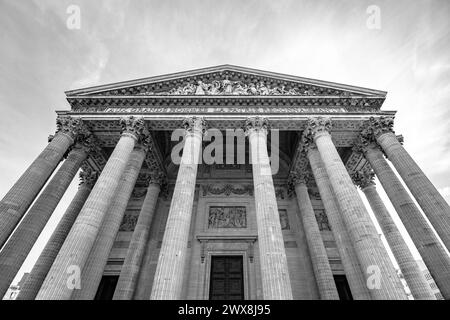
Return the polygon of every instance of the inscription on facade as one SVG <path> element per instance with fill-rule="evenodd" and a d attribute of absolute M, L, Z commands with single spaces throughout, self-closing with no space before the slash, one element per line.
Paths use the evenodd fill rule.
<path fill-rule="evenodd" d="M 209 208 L 208 223 L 208 228 L 247 228 L 246 207 L 242 206 L 212 206 Z"/>
<path fill-rule="evenodd" d="M 338 107 L 263 107 L 189 107 L 144 107 L 133 107 L 129 108 L 117 107 L 107 107 L 102 109 L 97 107 L 88 108 L 84 107 L 77 108 L 72 111 L 77 112 L 82 112 L 131 113 L 180 113 L 184 114 L 189 113 L 273 113 L 293 113 L 297 114 L 310 113 L 345 113 L 349 112 L 346 108 Z"/>

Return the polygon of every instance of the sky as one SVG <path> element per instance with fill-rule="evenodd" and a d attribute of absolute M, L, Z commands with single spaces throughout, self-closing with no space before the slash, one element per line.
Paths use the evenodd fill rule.
<path fill-rule="evenodd" d="M 450 203 L 450 54 L 450 0 L 429 1 L 332 0 L 306 1 L 270 0 L 187 1 L 111 0 L 82 1 L 50 0 L 0 0 L 0 109 L 2 116 L 0 120 L 0 198 L 4 195 L 47 144 L 47 137 L 55 131 L 56 110 L 69 110 L 64 91 L 73 89 L 217 65 L 230 64 L 387 91 L 388 95 L 382 110 L 396 110 L 395 132 L 404 136 L 404 146 L 446 199 Z M 78 182 L 75 178 L 15 280 L 25 271 L 30 270 L 39 253 L 77 189 Z M 73 28 L 73 7 L 79 8 L 80 28 Z M 395 220 L 400 222 L 380 185 L 380 192 Z"/>

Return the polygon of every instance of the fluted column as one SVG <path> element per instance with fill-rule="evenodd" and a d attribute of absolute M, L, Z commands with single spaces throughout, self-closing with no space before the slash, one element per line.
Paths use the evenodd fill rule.
<path fill-rule="evenodd" d="M 328 175 L 346 226 L 358 257 L 362 269 L 366 276 L 366 281 L 369 286 L 369 291 L 373 299 L 407 299 L 406 294 L 391 262 L 387 252 L 353 183 L 331 139 L 330 131 L 331 129 L 331 121 L 327 118 L 308 118 L 308 125 L 304 133 L 304 137 L 311 141 L 315 142 Z"/>
<path fill-rule="evenodd" d="M 155 274 L 150 300 L 174 300 L 181 299 L 181 294 L 186 258 L 188 240 L 191 221 L 198 165 L 201 150 L 202 136 L 205 129 L 205 123 L 203 118 L 192 117 L 184 120 L 183 124 L 186 131 L 183 152 L 180 164 L 178 171 L 176 183 L 169 212 L 165 231 L 159 257 L 157 268 Z"/>
<path fill-rule="evenodd" d="M 144 130 L 144 120 L 131 117 L 121 120 L 123 132 L 113 152 L 107 162 L 80 213 L 68 235 L 39 292 L 36 299 L 59 299 L 64 300 L 70 298 L 76 286 L 69 286 L 68 283 L 72 276 L 79 274 L 83 269 L 95 240 L 104 217 L 115 195 L 114 192 L 119 184 L 120 179 L 124 171 L 136 142 L 139 138 Z"/>
<path fill-rule="evenodd" d="M 393 118 L 389 117 L 381 117 L 377 119 L 372 117 L 367 123 L 366 132 L 371 132 L 376 140 L 388 157 L 417 201 L 430 222 L 446 247 L 450 251 L 450 206 L 413 159 L 397 139 L 393 131 Z"/>
<path fill-rule="evenodd" d="M 63 117 L 57 117 L 57 132 L 51 139 L 47 146 L 22 175 L 0 202 L 0 248 L 4 245 L 6 241 L 11 234 L 22 217 L 55 169 L 68 149 L 74 142 L 75 137 L 79 135 L 88 135 L 89 133 L 79 118 Z"/>
<path fill-rule="evenodd" d="M 374 181 L 374 174 L 372 170 L 366 168 L 362 170 L 354 172 L 352 178 L 356 185 L 359 186 L 365 195 L 374 214 L 383 232 L 395 258 L 401 270 L 414 298 L 421 300 L 437 300 L 432 292 L 430 287 L 401 234 L 390 215 L 376 189 Z"/>
<path fill-rule="evenodd" d="M 404 225 L 441 292 L 446 299 L 450 299 L 450 258 L 429 224 L 407 192 L 403 185 L 385 159 L 380 149 L 372 143 L 367 144 L 367 140 L 363 140 L 365 146 L 358 146 L 354 149 L 362 149 L 366 158 L 369 162 Z"/>
<path fill-rule="evenodd" d="M 355 300 L 372 300 L 368 290 L 365 278 L 362 272 L 361 267 L 345 226 L 331 187 L 328 176 L 321 160 L 319 152 L 315 146 L 309 146 L 307 154 L 316 183 L 325 209 L 338 250 L 341 261 L 352 295 Z"/>
<path fill-rule="evenodd" d="M 150 176 L 146 195 L 136 224 L 133 233 L 124 263 L 122 267 L 119 279 L 114 293 L 113 300 L 129 300 L 133 299 L 134 292 L 136 287 L 149 235 L 161 186 L 164 177 L 161 172 L 156 172 Z"/>
<path fill-rule="evenodd" d="M 93 172 L 88 166 L 80 173 L 81 182 L 78 191 L 65 212 L 52 235 L 48 241 L 21 288 L 16 300 L 33 300 L 36 296 L 60 249 L 64 242 L 75 220 L 89 195 L 98 175 L 97 172 Z"/>
<path fill-rule="evenodd" d="M 309 196 L 307 186 L 308 174 L 306 165 L 306 159 L 300 159 L 305 163 L 302 167 L 302 171 L 292 173 L 291 176 L 290 181 L 294 186 L 301 218 L 305 233 L 308 247 L 312 262 L 314 273 L 321 300 L 339 300 L 339 295 L 335 283 L 333 275 L 321 234 Z"/>
<path fill-rule="evenodd" d="M 80 290 L 75 290 L 72 295 L 72 300 L 92 300 L 94 299 L 112 248 L 125 213 L 130 198 L 146 155 L 147 151 L 147 147 L 139 143 L 132 152 L 126 168 L 120 180 L 119 186 L 116 189 L 114 198 L 103 221 L 86 263 L 82 271 L 81 279 L 82 285 Z"/>
<path fill-rule="evenodd" d="M 285 250 L 278 209 L 267 148 L 267 138 L 268 122 L 266 118 L 254 117 L 246 120 L 245 128 L 249 139 L 251 154 L 255 200 L 256 215 L 258 235 L 258 243 L 260 254 L 260 259 L 263 295 L 264 299 L 269 300 L 288 300 L 292 299 L 292 291 Z"/>
<path fill-rule="evenodd" d="M 8 289 L 10 284 L 38 238 L 52 214 L 80 167 L 83 161 L 87 158 L 89 150 L 93 148 L 95 143 L 91 138 L 80 140 L 69 153 L 62 165 L 35 202 L 6 243 L 0 253 L 0 296 L 4 295 Z"/>

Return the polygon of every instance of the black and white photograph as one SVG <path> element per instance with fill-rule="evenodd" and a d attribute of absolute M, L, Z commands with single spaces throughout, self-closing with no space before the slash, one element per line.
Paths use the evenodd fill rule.
<path fill-rule="evenodd" d="M 446 0 L 75 0 L 0 0 L 0 307 L 12 303 L 18 309 L 24 300 L 145 300 L 166 315 L 187 319 L 289 317 L 285 307 L 296 311 L 307 300 L 397 300 L 406 309 L 417 300 L 450 300 L 450 1 Z"/>

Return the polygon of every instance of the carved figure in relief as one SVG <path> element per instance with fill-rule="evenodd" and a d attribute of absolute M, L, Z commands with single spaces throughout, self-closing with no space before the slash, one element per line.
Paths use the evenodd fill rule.
<path fill-rule="evenodd" d="M 287 211 L 285 210 L 279 210 L 280 221 L 281 227 L 282 230 L 286 230 L 290 229 L 287 213 Z"/>
<path fill-rule="evenodd" d="M 265 81 L 260 81 L 257 88 L 260 94 L 263 95 L 267 95 L 269 94 L 269 90 L 266 86 L 264 82 Z"/>
<path fill-rule="evenodd" d="M 251 95 L 257 95 L 258 93 L 258 91 L 254 83 L 250 83 L 247 90 L 247 93 Z"/>
<path fill-rule="evenodd" d="M 208 222 L 208 228 L 246 228 L 246 212 L 245 207 L 210 207 L 209 211 Z"/>
<path fill-rule="evenodd" d="M 195 93 L 195 95 L 205 95 L 205 91 L 204 90 L 205 84 L 201 81 L 199 80 L 197 83 L 197 87 Z"/>
<path fill-rule="evenodd" d="M 234 82 L 234 89 L 233 94 L 236 95 L 246 95 L 246 89 L 241 82 L 237 81 L 238 82 Z"/>

